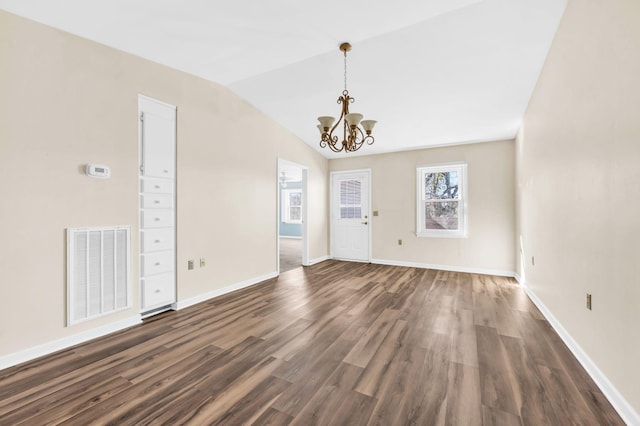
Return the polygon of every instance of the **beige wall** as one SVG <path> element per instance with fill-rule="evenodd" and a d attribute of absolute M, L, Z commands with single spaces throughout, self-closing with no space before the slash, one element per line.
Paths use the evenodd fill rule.
<path fill-rule="evenodd" d="M 526 114 L 517 143 L 518 213 L 518 237 L 522 235 L 524 268 L 518 267 L 529 287 L 636 411 L 640 413 L 640 332 L 640 184 L 640 3 L 636 0 L 570 0 Z M 593 294 L 593 311 L 586 310 L 585 293 Z M 535 267 L 530 261 L 535 255 Z"/>
<path fill-rule="evenodd" d="M 514 270 L 515 191 L 514 186 L 514 141 L 498 141 L 486 143 L 472 144 L 330 160 L 330 171 L 366 168 L 372 169 L 372 210 L 379 210 L 379 217 L 372 217 L 372 258 L 378 260 L 436 265 L 461 270 L 474 270 L 498 273 L 511 274 Z M 416 236 L 416 166 L 466 161 L 468 165 L 468 238 L 429 238 Z M 397 245 L 398 238 L 403 240 L 403 245 Z"/>
<path fill-rule="evenodd" d="M 276 271 L 276 159 L 280 157 L 309 167 L 309 198 L 310 260 L 328 255 L 327 238 L 327 160 L 222 86 L 186 74 L 0 11 L 0 288 L 3 306 L 0 312 L 0 357 L 138 314 L 139 299 L 137 287 L 138 259 L 133 256 L 134 297 L 132 309 L 72 327 L 65 328 L 65 229 L 69 227 L 123 225 L 132 225 L 132 252 L 138 251 L 137 116 L 137 97 L 140 93 L 178 106 L 177 191 L 177 227 L 178 297 L 180 301 Z M 80 168 L 87 163 L 109 164 L 113 175 L 110 180 L 89 179 Z M 207 267 L 187 272 L 187 259 L 206 257 Z"/>

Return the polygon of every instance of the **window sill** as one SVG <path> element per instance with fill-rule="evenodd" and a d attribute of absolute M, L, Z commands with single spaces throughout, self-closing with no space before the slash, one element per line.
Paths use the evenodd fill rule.
<path fill-rule="evenodd" d="M 424 231 L 416 233 L 416 237 L 437 238 L 458 238 L 463 239 L 468 237 L 466 233 L 457 231 Z"/>

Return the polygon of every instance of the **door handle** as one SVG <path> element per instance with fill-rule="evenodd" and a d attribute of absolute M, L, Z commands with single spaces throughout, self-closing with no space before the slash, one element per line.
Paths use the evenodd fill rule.
<path fill-rule="evenodd" d="M 367 225 L 368 223 L 368 221 L 364 221 L 366 222 L 362 222 L 362 224 Z"/>

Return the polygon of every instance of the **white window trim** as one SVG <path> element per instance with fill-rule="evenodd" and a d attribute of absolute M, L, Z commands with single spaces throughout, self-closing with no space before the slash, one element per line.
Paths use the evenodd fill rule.
<path fill-rule="evenodd" d="M 298 189 L 282 189 L 282 222 L 290 224 L 301 224 L 303 220 L 290 220 L 290 208 L 291 207 L 289 203 L 290 199 L 290 194 L 295 193 L 300 193 L 302 198 L 302 189 L 300 188 Z M 300 206 L 301 213 L 300 217 L 302 218 L 302 202 Z"/>
<path fill-rule="evenodd" d="M 441 164 L 418 166 L 416 170 L 416 236 L 421 237 L 452 238 L 466 238 L 468 235 L 468 201 L 467 190 L 468 184 L 466 163 L 448 163 L 446 164 Z M 460 228 L 457 230 L 430 230 L 424 229 L 423 217 L 424 215 L 424 205 L 423 201 L 424 187 L 424 182 L 423 175 L 426 173 L 441 172 L 444 171 L 458 171 L 460 174 L 460 181 L 461 187 L 459 192 L 461 212 L 459 219 Z"/>

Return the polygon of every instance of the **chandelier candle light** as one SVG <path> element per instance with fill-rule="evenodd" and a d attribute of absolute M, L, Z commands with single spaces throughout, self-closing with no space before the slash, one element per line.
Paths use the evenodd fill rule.
<path fill-rule="evenodd" d="M 362 120 L 363 114 L 349 112 L 349 103 L 354 103 L 354 98 L 350 97 L 347 88 L 347 52 L 351 50 L 351 45 L 348 43 L 342 43 L 339 48 L 344 54 L 344 90 L 336 102 L 342 105 L 342 110 L 337 122 L 334 125 L 335 117 L 325 116 L 318 117 L 320 124 L 317 126 L 321 134 L 320 146 L 324 148 L 328 146 L 332 151 L 337 152 L 343 151 L 348 152 L 355 152 L 366 142 L 370 145 L 374 143 L 374 138 L 371 134 L 376 121 L 374 120 Z M 333 134 L 335 129 L 339 126 L 343 121 L 343 138 L 341 144 L 338 144 L 339 137 Z"/>

